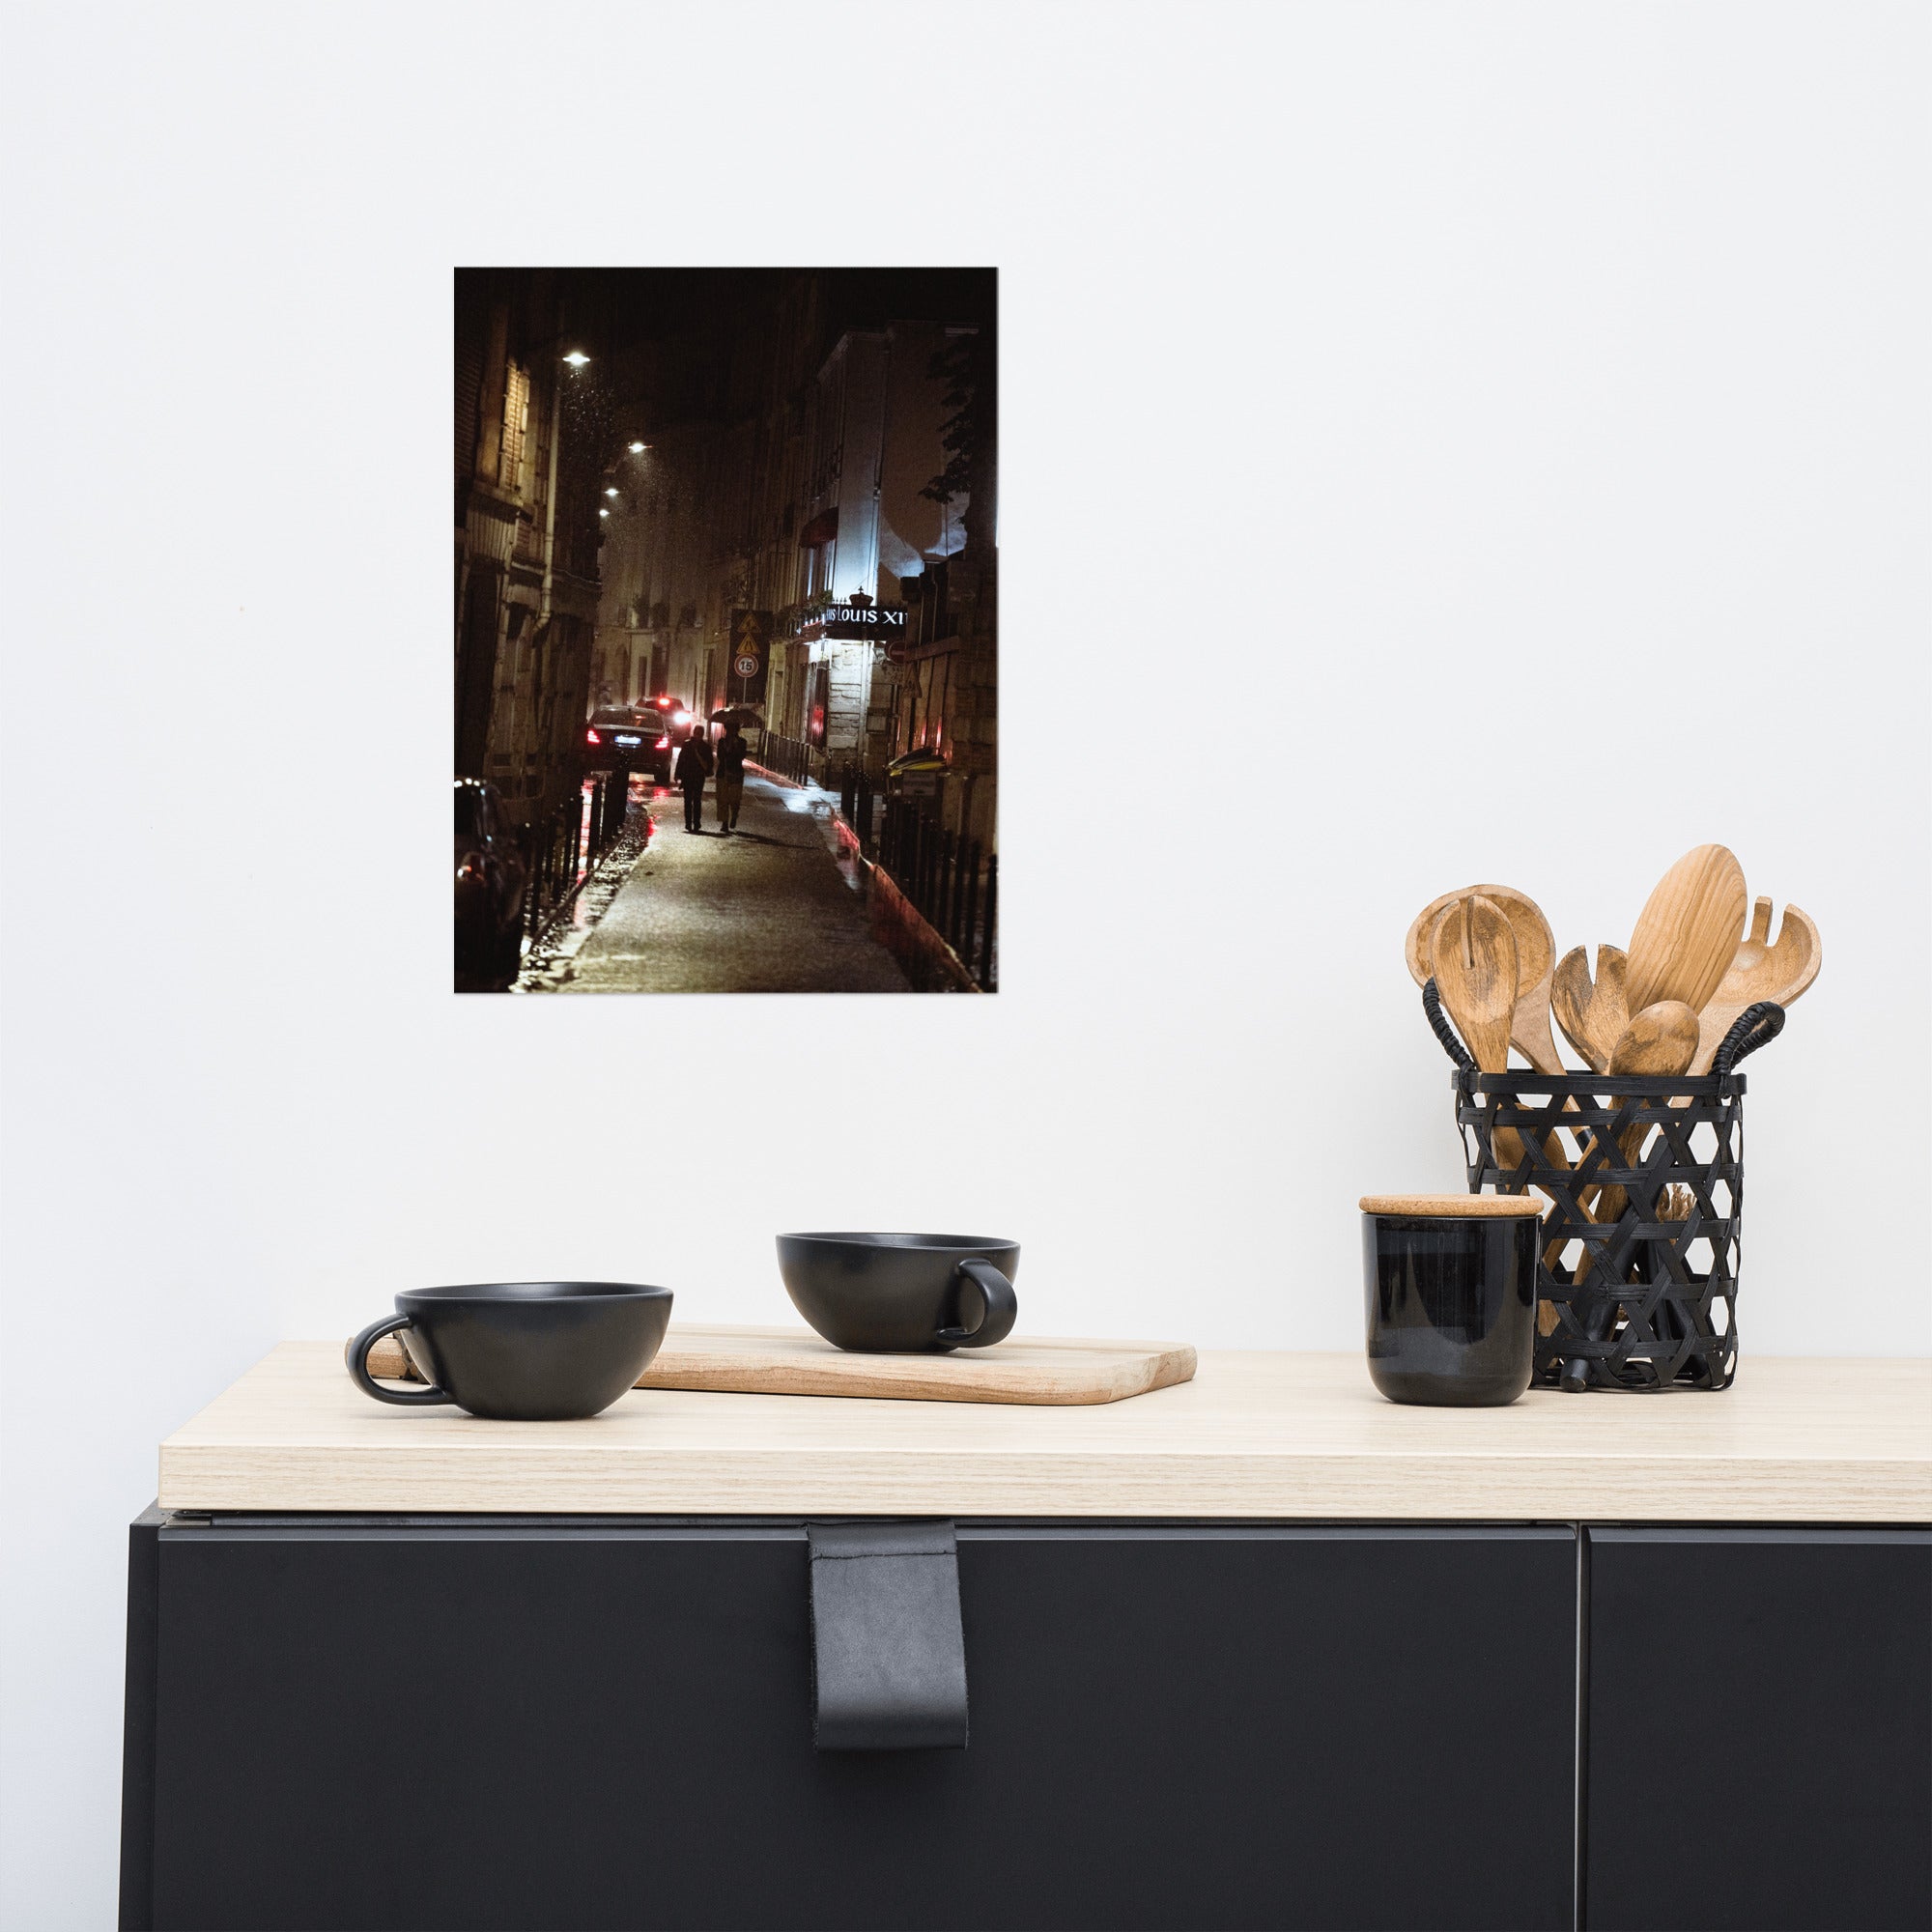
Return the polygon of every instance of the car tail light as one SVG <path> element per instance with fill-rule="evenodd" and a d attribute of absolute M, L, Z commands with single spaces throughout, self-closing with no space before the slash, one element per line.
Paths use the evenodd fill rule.
<path fill-rule="evenodd" d="M 655 749 L 664 750 L 669 748 L 670 740 L 668 734 L 661 736 L 657 741 Z"/>
<path fill-rule="evenodd" d="M 595 746 L 603 743 L 600 734 L 594 729 L 587 729 L 585 735 L 585 741 L 587 745 Z"/>
<path fill-rule="evenodd" d="M 472 851 L 465 855 L 458 871 L 457 877 L 461 880 L 487 881 L 487 863 L 485 855 L 479 851 Z"/>

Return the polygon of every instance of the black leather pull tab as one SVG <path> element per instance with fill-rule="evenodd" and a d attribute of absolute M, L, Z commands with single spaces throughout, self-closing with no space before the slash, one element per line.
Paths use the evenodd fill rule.
<path fill-rule="evenodd" d="M 808 1524 L 814 1670 L 814 1744 L 818 1750 L 880 1750 L 967 1747 L 967 1688 L 953 1524 L 943 1521 Z"/>

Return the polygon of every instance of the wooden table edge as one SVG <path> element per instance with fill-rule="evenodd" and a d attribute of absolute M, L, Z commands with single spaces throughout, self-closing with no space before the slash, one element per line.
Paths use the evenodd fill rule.
<path fill-rule="evenodd" d="M 951 1450 L 800 1455 L 792 1450 L 668 1450 L 641 1459 L 601 1449 L 559 1453 L 512 1469 L 474 1467 L 491 1445 L 448 1443 L 429 1452 L 421 1447 L 279 1444 L 260 1468 L 229 1445 L 168 1445 L 160 1457 L 158 1498 L 166 1509 L 583 1514 L 885 1514 L 1261 1520 L 1932 1522 L 1932 1474 L 1916 1459 L 1748 1461 L 1729 1470 L 1708 1458 L 1620 1460 L 1612 1482 L 1594 1459 L 1473 1456 L 1453 1460 L 1377 1454 L 1310 1455 L 981 1452 L 964 1460 Z"/>

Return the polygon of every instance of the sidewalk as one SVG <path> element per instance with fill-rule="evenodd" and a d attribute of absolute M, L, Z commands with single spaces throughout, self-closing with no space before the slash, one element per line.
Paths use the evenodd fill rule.
<path fill-rule="evenodd" d="M 837 863 L 811 810 L 823 797 L 748 775 L 738 830 L 727 838 L 716 828 L 715 800 L 707 789 L 701 834 L 684 831 L 681 795 L 674 790 L 654 792 L 650 806 L 657 827 L 648 846 L 576 955 L 563 992 L 904 992 L 912 990 L 894 958 L 869 936 L 866 897 Z"/>

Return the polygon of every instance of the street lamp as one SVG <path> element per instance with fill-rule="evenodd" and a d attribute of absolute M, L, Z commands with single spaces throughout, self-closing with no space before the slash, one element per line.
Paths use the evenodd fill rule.
<path fill-rule="evenodd" d="M 574 350 L 565 354 L 561 359 L 575 369 L 579 369 L 587 364 L 590 359 L 587 355 L 578 350 Z"/>
<path fill-rule="evenodd" d="M 649 452 L 652 445 L 639 438 L 633 438 L 626 445 L 628 451 L 634 458 Z M 603 490 L 604 497 L 615 501 L 621 497 L 622 493 L 620 487 L 613 483 L 607 483 Z M 620 465 L 614 459 L 604 468 L 607 477 L 619 473 Z"/>

